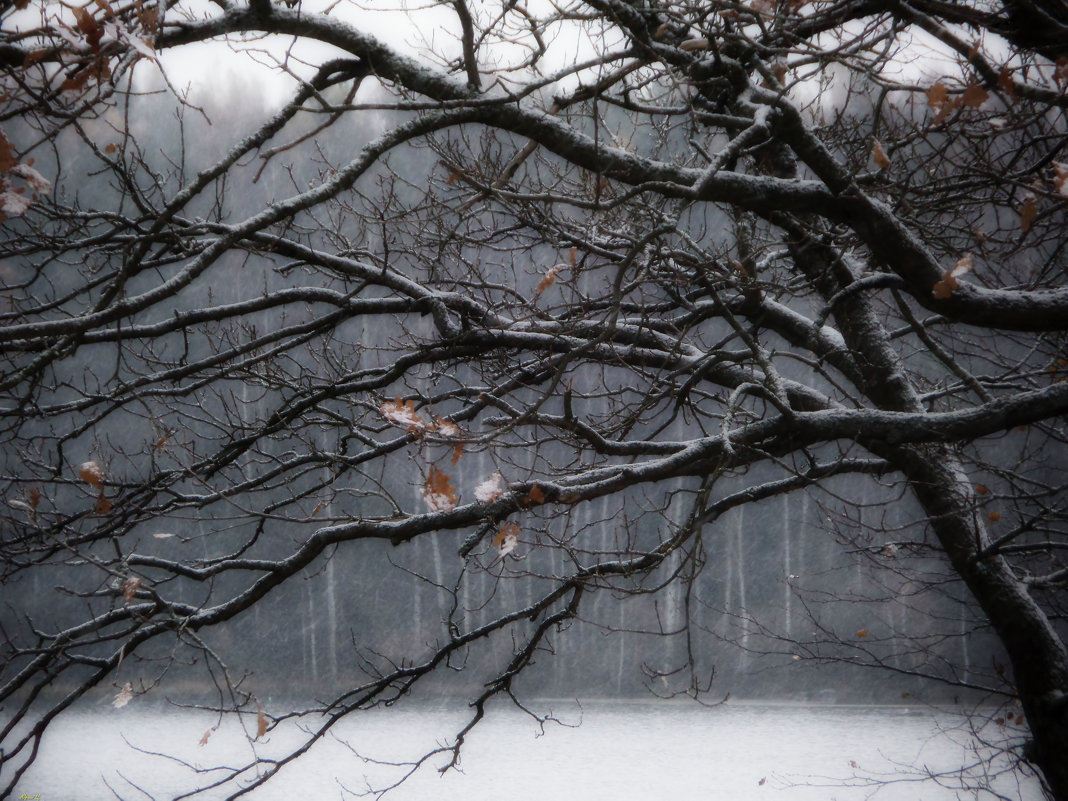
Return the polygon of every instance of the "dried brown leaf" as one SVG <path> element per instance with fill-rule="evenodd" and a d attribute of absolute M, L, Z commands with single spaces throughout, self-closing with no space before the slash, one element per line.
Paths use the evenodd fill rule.
<path fill-rule="evenodd" d="M 146 34 L 153 35 L 156 33 L 159 23 L 159 13 L 158 8 L 143 8 L 139 10 L 138 15 L 142 29 Z"/>
<path fill-rule="evenodd" d="M 1 130 L 0 132 L 0 174 L 8 173 L 17 163 L 13 147 Z"/>
<path fill-rule="evenodd" d="M 85 88 L 92 79 L 105 80 L 111 77 L 111 71 L 105 59 L 97 57 L 68 76 L 61 86 L 61 91 L 79 91 Z"/>
<path fill-rule="evenodd" d="M 954 278 L 958 278 L 970 272 L 973 268 L 973 256 L 970 252 L 964 254 L 959 258 L 950 274 Z"/>
<path fill-rule="evenodd" d="M 989 92 L 981 85 L 977 83 L 969 83 L 965 90 L 961 96 L 960 101 L 964 106 L 972 108 L 978 108 L 984 104 L 989 97 Z"/>
<path fill-rule="evenodd" d="M 1017 98 L 1015 90 L 1015 85 L 1012 72 L 1009 67 L 1004 67 L 1000 70 L 997 82 L 998 89 L 1002 91 L 1011 102 L 1015 102 Z"/>
<path fill-rule="evenodd" d="M 96 4 L 104 13 L 105 17 L 109 19 L 115 17 L 115 13 L 107 0 L 94 0 Z"/>
<path fill-rule="evenodd" d="M 210 728 L 205 731 L 203 735 L 200 739 L 198 744 L 201 748 L 207 744 L 212 733 L 212 729 Z"/>
<path fill-rule="evenodd" d="M 267 733 L 268 727 L 268 719 L 262 707 L 257 703 L 258 712 L 257 713 L 257 726 L 255 739 L 258 739 Z"/>
<path fill-rule="evenodd" d="M 1020 218 L 1020 228 L 1022 233 L 1026 233 L 1030 230 L 1038 212 L 1038 203 L 1037 198 L 1034 194 L 1029 192 L 1025 197 L 1024 201 L 1021 205 L 1019 210 Z"/>
<path fill-rule="evenodd" d="M 103 470 L 96 461 L 87 461 L 80 466 L 78 475 L 81 479 L 89 484 L 96 489 L 103 489 L 104 474 Z"/>
<path fill-rule="evenodd" d="M 389 422 L 406 428 L 410 431 L 426 431 L 427 423 L 420 417 L 415 409 L 413 400 L 403 401 L 399 397 L 393 401 L 383 403 L 378 409 Z"/>
<path fill-rule="evenodd" d="M 927 92 L 928 103 L 929 107 L 937 111 L 941 111 L 946 106 L 949 101 L 949 95 L 947 87 L 940 81 L 933 84 Z"/>
<path fill-rule="evenodd" d="M 121 708 L 128 704 L 133 697 L 132 684 L 131 682 L 126 682 L 114 698 L 112 704 L 116 708 Z"/>
<path fill-rule="evenodd" d="M 432 512 L 449 511 L 455 507 L 459 496 L 448 475 L 434 466 L 431 466 L 423 493 L 424 500 Z"/>
<path fill-rule="evenodd" d="M 1054 78 L 1058 85 L 1063 85 L 1068 83 L 1068 56 L 1067 56 L 1056 59 L 1055 66 Z"/>
<path fill-rule="evenodd" d="M 494 547 L 498 548 L 501 556 L 506 555 L 517 547 L 520 528 L 516 522 L 508 522 L 500 528 L 493 542 Z"/>
<path fill-rule="evenodd" d="M 1068 163 L 1054 161 L 1052 164 L 1055 175 L 1053 182 L 1058 193 L 1063 197 L 1068 198 Z"/>
<path fill-rule="evenodd" d="M 124 602 L 127 604 L 131 602 L 134 598 L 138 589 L 142 586 L 142 580 L 139 578 L 130 576 L 124 583 L 122 588 L 123 592 Z"/>
<path fill-rule="evenodd" d="M 877 166 L 884 170 L 888 170 L 891 165 L 890 159 L 886 154 L 879 140 L 874 138 L 871 153 L 871 157 Z"/>
<path fill-rule="evenodd" d="M 933 120 L 935 124 L 941 123 L 960 103 L 960 98 L 951 98 L 947 87 L 940 81 L 934 84 L 927 92 L 928 102 L 929 106 L 937 112 Z"/>
<path fill-rule="evenodd" d="M 785 61 L 781 60 L 776 60 L 772 65 L 771 69 L 773 74 L 780 85 L 785 84 L 788 73 L 788 67 Z"/>
<path fill-rule="evenodd" d="M 951 272 L 946 272 L 941 281 L 934 283 L 932 290 L 932 294 L 935 299 L 947 299 L 951 296 L 953 291 L 957 288 L 958 284 L 956 279 Z"/>
<path fill-rule="evenodd" d="M 729 262 L 731 268 L 747 279 L 751 279 L 753 277 L 741 261 L 733 259 Z"/>
<path fill-rule="evenodd" d="M 539 295 L 552 286 L 561 267 L 561 265 L 555 265 L 546 271 L 543 277 L 538 284 L 535 290 L 535 294 Z"/>
<path fill-rule="evenodd" d="M 455 423 L 451 421 L 436 415 L 432 415 L 434 422 L 435 433 L 443 437 L 450 438 L 454 438 L 459 437 L 461 432 L 459 427 Z"/>
<path fill-rule="evenodd" d="M 84 35 L 89 46 L 93 52 L 99 51 L 101 39 L 103 34 L 102 30 L 94 16 L 85 7 L 73 7 L 71 10 L 75 17 L 78 30 Z"/>

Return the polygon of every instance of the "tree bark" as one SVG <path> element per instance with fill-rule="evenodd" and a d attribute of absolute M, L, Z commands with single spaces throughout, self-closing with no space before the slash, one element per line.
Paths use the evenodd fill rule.
<path fill-rule="evenodd" d="M 1057 801 L 1068 800 L 1068 649 L 1051 625 L 1048 616 L 1035 601 L 1005 559 L 998 555 L 983 555 L 989 544 L 986 528 L 976 508 L 976 496 L 958 460 L 949 448 L 931 446 L 923 448 L 901 449 L 892 459 L 903 470 L 926 513 L 932 530 L 957 574 L 962 578 L 1000 638 L 1012 665 L 1015 687 L 1034 740 L 1025 756 L 1041 769 Z"/>

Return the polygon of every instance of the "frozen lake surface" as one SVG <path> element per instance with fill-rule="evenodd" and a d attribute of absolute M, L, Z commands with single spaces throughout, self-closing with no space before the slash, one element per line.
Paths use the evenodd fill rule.
<path fill-rule="evenodd" d="M 691 704 L 561 701 L 534 705 L 538 711 L 552 710 L 568 726 L 548 725 L 542 735 L 533 719 L 500 705 L 468 736 L 459 771 L 440 776 L 435 768 L 447 758 L 441 755 L 385 797 L 397 801 L 542 801 L 559 798 L 623 801 L 658 801 L 662 799 L 741 799 L 935 801 L 974 797 L 959 790 L 959 767 L 976 763 L 976 742 L 966 721 L 959 715 L 918 707 L 826 707 L 738 704 L 707 708 Z M 199 741 L 219 719 L 207 714 L 167 707 L 139 708 L 135 702 L 126 707 L 72 715 L 46 739 L 38 760 L 14 795 L 40 796 L 41 801 L 92 801 L 108 799 L 171 799 L 197 782 L 192 769 L 237 764 L 253 756 L 276 757 L 298 732 L 281 728 L 252 743 L 256 720 L 226 718 L 202 746 Z M 244 797 L 258 799 L 347 799 L 390 782 L 397 769 L 365 761 L 361 756 L 385 760 L 412 759 L 436 744 L 449 743 L 468 713 L 463 706 L 443 706 L 425 710 L 399 708 L 373 711 L 339 724 L 335 732 L 262 788 Z M 1006 797 L 1030 801 L 1042 799 L 1037 780 L 1010 772 L 991 780 Z M 1011 722 L 988 724 L 987 734 L 1022 734 Z M 189 764 L 141 753 L 133 747 L 173 754 Z M 193 796 L 198 799 L 221 799 L 230 794 L 216 789 Z M 933 772 L 947 772 L 940 783 L 922 778 Z M 202 785 L 219 776 L 209 772 L 198 776 Z"/>

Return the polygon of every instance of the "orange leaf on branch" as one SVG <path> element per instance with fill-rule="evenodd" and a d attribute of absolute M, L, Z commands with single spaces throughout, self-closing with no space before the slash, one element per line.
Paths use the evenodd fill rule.
<path fill-rule="evenodd" d="M 415 409 L 413 400 L 403 401 L 398 397 L 393 401 L 387 401 L 378 408 L 381 413 L 389 422 L 402 427 L 406 427 L 409 431 L 426 431 L 427 423 L 420 417 Z"/>
<path fill-rule="evenodd" d="M 1054 78 L 1058 85 L 1063 85 L 1068 84 L 1068 56 L 1064 56 L 1057 59 L 1055 66 Z"/>
<path fill-rule="evenodd" d="M 123 591 L 124 603 L 129 604 L 134 598 L 137 591 L 142 585 L 142 581 L 140 578 L 130 577 L 124 583 L 122 587 Z"/>
<path fill-rule="evenodd" d="M 941 280 L 935 283 L 932 288 L 932 293 L 933 297 L 940 300 L 949 298 L 958 287 L 958 283 L 957 279 L 972 270 L 973 266 L 972 257 L 972 253 L 965 253 L 958 261 L 952 270 L 946 272 Z"/>
<path fill-rule="evenodd" d="M 547 270 L 535 289 L 535 294 L 539 295 L 552 286 L 562 265 L 557 264 Z"/>
<path fill-rule="evenodd" d="M 75 17 L 78 30 L 84 35 L 89 46 L 93 52 L 99 51 L 103 32 L 93 15 L 85 7 L 72 7 L 71 10 Z"/>
<path fill-rule="evenodd" d="M 1017 98 L 1015 91 L 1015 86 L 1011 70 L 1007 67 L 1003 67 L 999 73 L 997 84 L 998 89 L 1002 91 L 1011 102 L 1016 102 Z"/>
<path fill-rule="evenodd" d="M 873 139 L 873 144 L 871 154 L 873 160 L 877 166 L 884 170 L 888 170 L 891 165 L 890 160 L 878 139 Z"/>
<path fill-rule="evenodd" d="M 459 436 L 461 432 L 459 427 L 451 421 L 433 414 L 434 426 L 436 433 L 444 437 L 451 438 L 455 438 Z"/>
<path fill-rule="evenodd" d="M 458 500 L 458 494 L 448 475 L 434 466 L 431 466 L 423 493 L 424 500 L 432 512 L 449 511 L 455 507 Z"/>
<path fill-rule="evenodd" d="M 977 83 L 969 83 L 963 94 L 961 95 L 960 102 L 965 106 L 972 108 L 978 108 L 984 104 L 989 97 L 989 92 L 981 85 Z"/>
<path fill-rule="evenodd" d="M 15 155 L 14 148 L 4 135 L 0 130 L 0 173 L 8 173 L 17 163 L 17 159 Z"/>
<path fill-rule="evenodd" d="M 150 35 L 154 35 L 158 29 L 159 23 L 159 10 L 154 7 L 146 7 L 141 0 L 137 0 L 136 5 L 136 10 L 140 24 L 144 32 Z"/>
<path fill-rule="evenodd" d="M 494 547 L 499 548 L 499 555 L 503 557 L 515 549 L 518 543 L 518 537 L 520 529 L 517 523 L 513 522 L 509 522 L 500 528 L 493 542 Z"/>
<path fill-rule="evenodd" d="M 96 461 L 87 461 L 80 466 L 78 475 L 81 479 L 89 484 L 96 489 L 103 489 L 104 474 L 103 470 Z"/>
<path fill-rule="evenodd" d="M 105 18 L 110 19 L 116 17 L 115 13 L 108 0 L 94 0 L 99 9 L 104 12 Z"/>
<path fill-rule="evenodd" d="M 955 104 L 950 99 L 947 87 L 940 81 L 933 84 L 927 92 L 928 103 L 929 107 L 936 111 L 936 116 L 935 121 L 940 122 L 948 112 L 952 109 Z"/>
<path fill-rule="evenodd" d="M 1054 169 L 1055 175 L 1053 182 L 1058 194 L 1065 198 L 1068 198 L 1068 163 L 1054 161 L 1052 165 Z"/>
<path fill-rule="evenodd" d="M 947 272 L 942 279 L 934 284 L 932 288 L 932 296 L 936 299 L 942 300 L 947 299 L 951 296 L 953 291 L 957 288 L 958 284 L 956 280 L 951 274 Z"/>
<path fill-rule="evenodd" d="M 1038 212 L 1038 201 L 1036 196 L 1029 191 L 1025 196 L 1024 201 L 1019 210 L 1020 216 L 1020 228 L 1022 233 L 1026 233 L 1030 230 Z"/>

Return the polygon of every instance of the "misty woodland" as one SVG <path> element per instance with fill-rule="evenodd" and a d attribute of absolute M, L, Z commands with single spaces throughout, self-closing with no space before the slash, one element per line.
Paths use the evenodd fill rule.
<path fill-rule="evenodd" d="M 484 720 L 513 705 L 545 724 L 544 697 L 637 696 L 716 703 L 727 697 L 944 705 L 998 722 L 983 751 L 1057 801 L 1068 799 L 1068 7 L 1059 0 L 450 0 L 423 4 L 252 0 L 1 0 L 0 22 L 0 798 L 16 798 L 52 730 L 83 709 L 194 707 L 215 727 L 237 718 L 253 747 L 209 773 L 190 772 L 184 798 L 233 798 L 264 789 L 354 717 L 435 696 L 462 700 L 468 712 L 447 741 L 418 743 L 429 770 L 455 768 Z M 981 764 L 955 776 L 964 792 L 992 798 Z M 286 752 L 262 759 L 257 745 L 286 730 Z"/>

